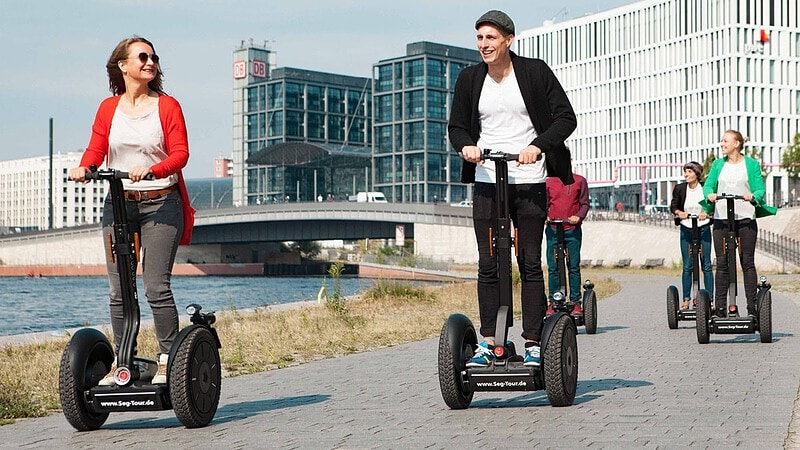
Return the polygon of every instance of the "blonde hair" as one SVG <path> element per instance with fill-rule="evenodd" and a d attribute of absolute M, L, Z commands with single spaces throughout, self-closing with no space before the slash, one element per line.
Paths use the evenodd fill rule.
<path fill-rule="evenodd" d="M 725 131 L 725 134 L 729 134 L 733 135 L 735 139 L 739 141 L 740 143 L 738 150 L 741 152 L 745 149 L 744 148 L 745 143 L 749 141 L 749 138 L 742 135 L 739 131 L 731 129 Z"/>

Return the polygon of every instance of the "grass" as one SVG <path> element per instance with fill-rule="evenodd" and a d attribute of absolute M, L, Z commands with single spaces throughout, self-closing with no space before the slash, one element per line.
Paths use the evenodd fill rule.
<path fill-rule="evenodd" d="M 475 282 L 445 284 L 433 287 L 422 287 L 403 282 L 380 280 L 373 287 L 354 299 L 349 299 L 343 307 L 320 307 L 308 306 L 297 309 L 274 311 L 266 307 L 245 314 L 233 308 L 220 314 L 215 325 L 223 345 L 220 351 L 224 375 L 228 377 L 277 369 L 297 364 L 425 339 L 437 337 L 446 318 L 454 312 L 464 313 L 477 322 L 478 317 Z M 41 416 L 60 410 L 58 395 L 58 375 L 60 359 L 69 338 L 62 338 L 29 345 L 7 345 L 0 348 L 0 424 L 10 423 L 16 418 Z M 588 271 L 584 274 L 595 282 L 598 298 L 604 298 L 618 291 L 619 284 L 602 272 Z M 153 328 L 143 328 L 138 338 L 140 355 L 153 358 L 158 351 Z M 519 315 L 519 288 L 515 287 L 515 310 Z"/>

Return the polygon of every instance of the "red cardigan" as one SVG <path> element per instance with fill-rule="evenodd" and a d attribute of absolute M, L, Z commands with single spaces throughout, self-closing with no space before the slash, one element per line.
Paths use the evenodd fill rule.
<path fill-rule="evenodd" d="M 156 178 L 164 178 L 177 172 L 179 189 L 183 204 L 183 212 L 184 228 L 179 245 L 190 245 L 195 211 L 191 206 L 181 170 L 186 164 L 189 156 L 187 135 L 184 117 L 180 106 L 175 98 L 165 95 L 160 95 L 158 105 L 160 118 L 168 157 L 149 168 Z M 82 157 L 80 165 L 87 168 L 93 165 L 100 166 L 105 162 L 109 148 L 108 137 L 114 113 L 121 97 L 114 96 L 106 99 L 99 106 L 92 128 L 92 132 L 89 144 Z"/>

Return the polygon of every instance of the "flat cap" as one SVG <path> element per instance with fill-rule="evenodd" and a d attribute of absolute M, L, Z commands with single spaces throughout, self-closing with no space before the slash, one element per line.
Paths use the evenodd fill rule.
<path fill-rule="evenodd" d="M 498 10 L 490 10 L 484 14 L 476 21 L 475 28 L 477 31 L 481 24 L 488 23 L 493 24 L 506 34 L 515 35 L 515 27 L 511 18 L 503 12 Z"/>

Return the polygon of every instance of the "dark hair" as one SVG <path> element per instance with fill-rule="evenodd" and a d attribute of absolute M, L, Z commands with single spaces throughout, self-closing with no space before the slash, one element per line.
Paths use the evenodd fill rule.
<path fill-rule="evenodd" d="M 731 129 L 725 131 L 726 135 L 728 133 L 732 134 L 735 138 L 737 140 L 741 143 L 738 149 L 741 153 L 744 149 L 744 144 L 749 140 L 748 138 L 743 136 L 739 131 Z"/>
<path fill-rule="evenodd" d="M 109 82 L 109 88 L 113 95 L 119 95 L 125 93 L 126 89 L 123 76 L 118 62 L 128 58 L 128 51 L 131 44 L 139 42 L 147 44 L 155 51 L 153 44 L 147 39 L 135 35 L 122 40 L 115 48 L 112 52 L 106 66 Z M 159 64 L 156 64 L 156 73 L 155 78 L 148 83 L 148 87 L 155 92 L 160 94 L 164 94 L 162 85 L 163 77 L 163 73 Z"/>
<path fill-rule="evenodd" d="M 703 167 L 697 161 L 691 161 L 683 165 L 683 170 L 692 170 L 696 176 L 698 181 L 702 181 L 703 175 Z"/>

